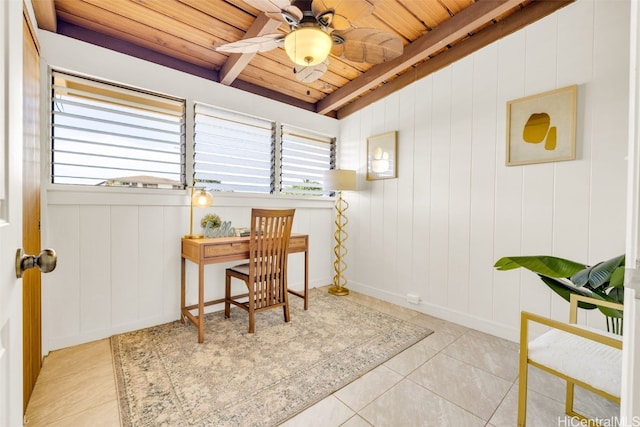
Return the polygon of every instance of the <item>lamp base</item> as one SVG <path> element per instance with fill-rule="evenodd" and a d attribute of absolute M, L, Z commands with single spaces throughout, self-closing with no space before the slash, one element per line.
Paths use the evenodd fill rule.
<path fill-rule="evenodd" d="M 328 293 L 333 295 L 340 296 L 344 296 L 349 295 L 349 291 L 347 288 L 343 287 L 339 287 L 334 285 L 335 286 L 330 286 L 328 289 Z"/>
<path fill-rule="evenodd" d="M 200 239 L 204 237 L 202 234 L 188 234 L 183 236 L 184 239 Z"/>

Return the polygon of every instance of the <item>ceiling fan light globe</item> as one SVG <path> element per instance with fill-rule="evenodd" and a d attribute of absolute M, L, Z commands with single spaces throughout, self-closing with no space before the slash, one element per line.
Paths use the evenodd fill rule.
<path fill-rule="evenodd" d="M 311 66 L 321 63 L 328 57 L 332 47 L 332 40 L 329 34 L 317 27 L 301 27 L 286 35 L 284 42 L 285 51 L 291 60 L 298 65 Z"/>

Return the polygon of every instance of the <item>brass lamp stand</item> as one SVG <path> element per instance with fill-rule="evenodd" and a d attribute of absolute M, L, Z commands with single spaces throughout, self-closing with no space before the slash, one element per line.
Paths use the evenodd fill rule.
<path fill-rule="evenodd" d="M 344 215 L 349 205 L 347 201 L 342 198 L 342 191 L 350 191 L 356 189 L 356 173 L 352 170 L 330 170 L 325 172 L 324 176 L 323 185 L 324 189 L 336 191 L 338 196 L 335 205 L 336 213 L 334 238 L 336 242 L 334 249 L 335 260 L 333 264 L 335 273 L 333 280 L 333 285 L 329 287 L 328 292 L 333 295 L 341 296 L 348 295 L 349 291 L 345 286 L 347 281 L 342 273 L 348 268 L 345 259 L 348 249 L 344 246 L 344 242 L 348 239 L 348 234 L 345 229 L 349 219 Z"/>
<path fill-rule="evenodd" d="M 203 238 L 203 234 L 193 234 L 193 210 L 194 206 L 199 207 L 210 207 L 213 202 L 213 196 L 207 191 L 203 188 L 195 190 L 197 189 L 195 187 L 191 187 L 190 208 L 190 230 L 189 234 L 183 236 L 183 238 L 188 239 L 198 239 Z"/>

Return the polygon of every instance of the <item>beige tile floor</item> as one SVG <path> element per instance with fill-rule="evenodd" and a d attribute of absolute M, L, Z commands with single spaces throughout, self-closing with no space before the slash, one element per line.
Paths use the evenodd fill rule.
<path fill-rule="evenodd" d="M 433 334 L 285 423 L 285 427 L 378 426 L 400 427 L 427 426 L 463 426 L 512 427 L 516 425 L 518 344 L 353 292 L 349 297 L 369 306 L 431 329 Z M 120 420 L 109 340 L 102 340 L 52 352 L 45 360 L 26 414 L 29 427 L 52 426 L 120 426 Z M 563 415 L 564 382 L 534 368 L 530 369 L 528 427 L 540 427 L 582 425 L 573 423 Z M 620 407 L 585 391 L 577 390 L 576 409 L 604 420 L 613 420 Z"/>

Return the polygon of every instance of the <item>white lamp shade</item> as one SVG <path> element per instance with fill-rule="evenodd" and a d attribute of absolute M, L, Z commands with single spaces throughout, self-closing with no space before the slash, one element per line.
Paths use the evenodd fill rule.
<path fill-rule="evenodd" d="M 324 172 L 323 181 L 323 187 L 325 190 L 342 191 L 352 191 L 356 190 L 356 170 L 348 170 L 334 169 L 332 170 L 328 170 Z"/>
<path fill-rule="evenodd" d="M 285 51 L 292 61 L 298 65 L 307 66 L 311 66 L 316 65 L 324 61 L 328 56 L 332 47 L 332 39 L 326 32 L 317 27 L 301 27 L 286 35 L 284 42 Z"/>

